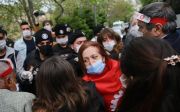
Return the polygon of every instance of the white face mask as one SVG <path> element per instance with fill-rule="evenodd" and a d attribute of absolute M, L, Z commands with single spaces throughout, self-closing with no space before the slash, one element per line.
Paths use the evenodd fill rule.
<path fill-rule="evenodd" d="M 6 44 L 6 40 L 4 39 L 2 40 L 0 40 L 0 50 L 3 50 L 5 48 Z"/>
<path fill-rule="evenodd" d="M 31 37 L 31 31 L 29 30 L 23 30 L 22 33 L 23 37 L 26 38 Z"/>
<path fill-rule="evenodd" d="M 139 31 L 139 26 L 137 25 L 135 25 L 131 27 L 129 31 L 129 33 L 135 37 L 142 37 L 143 35 L 143 33 Z"/>
<path fill-rule="evenodd" d="M 75 50 L 76 53 L 78 53 L 81 46 L 82 45 L 77 45 L 74 50 Z"/>
<path fill-rule="evenodd" d="M 116 43 L 113 39 L 112 41 L 108 42 L 103 42 L 103 44 L 104 48 L 108 51 L 112 51 L 114 46 Z"/>
<path fill-rule="evenodd" d="M 64 45 L 67 44 L 68 40 L 68 36 L 67 36 L 63 38 L 56 38 L 56 42 L 60 44 L 60 45 Z"/>
<path fill-rule="evenodd" d="M 46 25 L 45 27 L 44 25 L 44 29 L 49 30 L 47 31 L 52 31 L 52 27 L 50 25 Z"/>

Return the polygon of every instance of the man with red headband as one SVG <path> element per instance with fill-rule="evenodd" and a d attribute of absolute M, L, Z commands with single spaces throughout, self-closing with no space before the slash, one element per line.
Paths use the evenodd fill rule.
<path fill-rule="evenodd" d="M 3 112 L 31 112 L 32 100 L 36 97 L 32 94 L 23 92 L 14 92 L 17 90 L 16 85 L 16 76 L 13 70 L 13 65 L 11 61 L 7 59 L 0 59 L 0 111 Z"/>
<path fill-rule="evenodd" d="M 179 54 L 180 52 L 180 35 L 176 30 L 177 25 L 175 19 L 176 21 L 176 15 L 174 11 L 172 9 L 167 3 L 161 2 L 156 2 L 149 4 L 144 7 L 138 12 L 135 15 L 135 16 L 138 21 L 139 31 L 143 33 L 143 36 L 148 37 L 155 37 L 163 39 L 169 43 Z"/>

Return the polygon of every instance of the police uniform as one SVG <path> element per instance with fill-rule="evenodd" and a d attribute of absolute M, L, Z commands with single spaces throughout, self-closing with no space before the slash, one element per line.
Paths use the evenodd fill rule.
<path fill-rule="evenodd" d="M 57 44 L 53 47 L 53 51 L 55 55 L 57 55 L 71 63 L 71 64 L 73 67 L 77 75 L 78 76 L 82 76 L 83 73 L 82 72 L 80 65 L 78 63 L 77 53 L 75 53 L 75 51 L 68 46 L 68 42 L 67 42 L 65 47 L 63 47 L 59 44 Z M 69 28 L 67 28 L 68 26 L 61 24 L 57 25 L 56 25 L 54 29 L 56 36 L 59 35 L 68 35 L 68 32 Z M 71 37 L 69 37 L 68 39 L 69 41 Z"/>
<path fill-rule="evenodd" d="M 47 55 L 45 60 L 42 60 L 40 57 L 40 53 L 39 49 L 36 49 L 32 51 L 27 57 L 24 63 L 24 66 L 23 66 L 26 71 L 30 71 L 31 72 L 33 76 L 33 80 L 30 82 L 29 80 L 25 80 L 21 81 L 20 86 L 21 91 L 29 92 L 35 94 L 36 96 L 36 88 L 35 79 L 37 78 L 35 78 L 38 73 L 39 70 L 42 63 L 47 59 L 53 55 L 53 52 L 49 53 L 49 55 Z M 52 39 L 51 33 L 48 31 L 44 29 L 39 30 L 35 35 L 36 39 L 36 47 L 38 43 L 45 40 L 49 40 L 50 42 L 54 41 Z"/>
<path fill-rule="evenodd" d="M 9 47 L 14 48 L 14 41 L 8 38 L 6 40 L 6 45 Z"/>
<path fill-rule="evenodd" d="M 26 71 L 30 71 L 28 70 L 32 69 L 31 71 L 33 75 L 33 79 L 30 83 L 29 80 L 25 80 L 21 81 L 20 86 L 20 90 L 22 91 L 29 92 L 35 94 L 36 94 L 35 79 L 36 76 L 39 70 L 40 66 L 41 65 L 43 61 L 40 59 L 39 52 L 38 50 L 33 50 L 27 57 L 24 63 L 24 68 Z"/>

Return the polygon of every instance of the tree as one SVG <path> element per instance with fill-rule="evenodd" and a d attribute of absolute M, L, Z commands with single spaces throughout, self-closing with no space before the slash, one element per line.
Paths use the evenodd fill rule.
<path fill-rule="evenodd" d="M 8 34 L 9 32 L 10 34 L 15 32 L 18 32 L 19 25 L 23 19 L 24 20 L 25 20 L 29 22 L 32 27 L 34 26 L 34 19 L 33 12 L 35 7 L 36 9 L 40 8 L 42 5 L 40 1 L 42 0 L 37 0 L 34 2 L 31 1 L 33 0 L 15 0 L 17 1 L 11 0 L 7 0 L 4 2 L 5 1 L 0 1 L 0 22 L 4 27 L 5 25 L 5 29 L 8 30 Z M 12 38 L 15 38 L 13 37 L 17 35 L 12 34 L 13 36 Z M 37 5 L 34 5 L 35 4 Z"/>
<path fill-rule="evenodd" d="M 74 5 L 73 1 L 74 3 L 74 0 L 65 0 L 62 5 L 64 9 L 64 12 L 62 16 L 57 19 L 56 18 L 56 23 L 67 23 L 71 25 L 74 29 L 79 29 L 86 33 L 86 36 L 91 38 L 93 34 L 92 31 L 93 28 L 98 24 L 102 24 L 106 21 L 106 17 L 105 13 L 101 10 L 99 10 L 100 8 L 98 1 L 102 1 L 104 0 L 99 0 L 95 2 L 94 1 L 86 0 L 76 0 Z M 95 13 L 94 6 L 95 4 L 97 9 Z M 54 14 L 56 15 L 57 13 L 56 9 Z M 96 17 L 95 15 L 96 14 Z"/>
<path fill-rule="evenodd" d="M 109 8 L 108 11 L 108 19 L 109 23 L 112 23 L 114 21 L 121 20 L 125 21 L 129 21 L 130 17 L 131 17 L 134 10 L 132 5 L 126 1 L 124 0 L 113 0 L 115 1 L 111 3 Z"/>
<path fill-rule="evenodd" d="M 162 0 L 140 0 L 143 6 L 144 6 L 153 2 L 157 2 Z"/>

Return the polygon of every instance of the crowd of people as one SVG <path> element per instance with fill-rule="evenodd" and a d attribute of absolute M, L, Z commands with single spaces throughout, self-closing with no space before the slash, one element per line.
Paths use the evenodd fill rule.
<path fill-rule="evenodd" d="M 145 6 L 138 12 L 134 14 L 127 34 L 124 40 L 114 31 L 110 28 L 106 28 L 99 24 L 94 30 L 94 36 L 90 41 L 81 30 L 72 28 L 67 24 L 56 24 L 54 27 L 52 21 L 46 19 L 42 24 L 42 28 L 32 34 L 32 30 L 27 22 L 20 23 L 21 37 L 14 42 L 8 39 L 8 32 L 0 28 L 0 111 L 3 112 L 179 112 L 180 110 L 180 33 L 176 27 L 176 15 L 170 6 L 163 2 L 155 2 Z"/>

